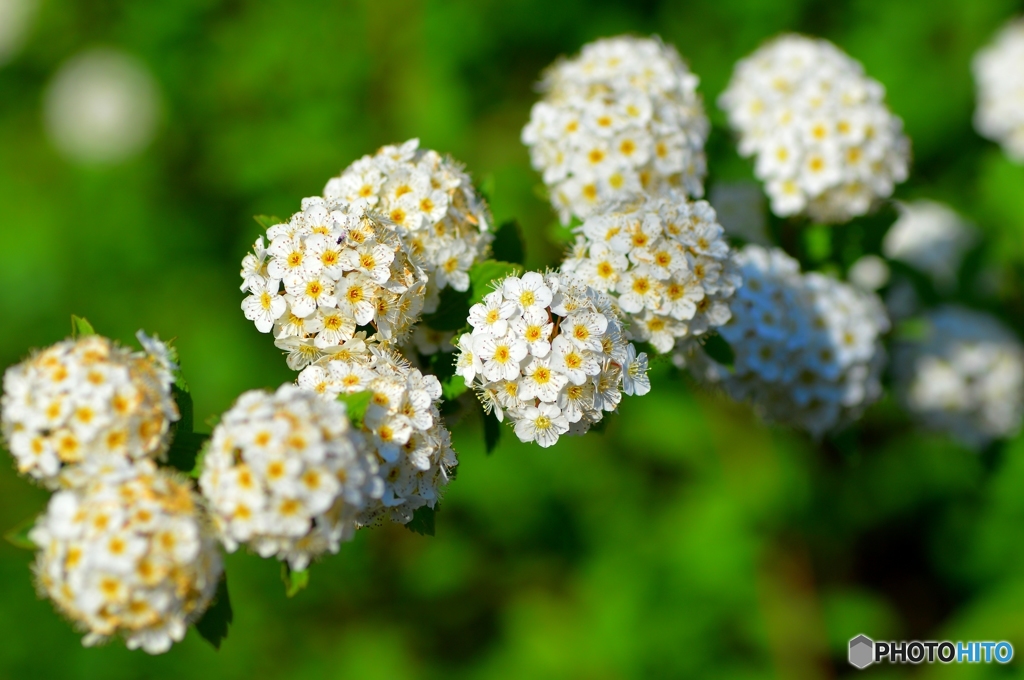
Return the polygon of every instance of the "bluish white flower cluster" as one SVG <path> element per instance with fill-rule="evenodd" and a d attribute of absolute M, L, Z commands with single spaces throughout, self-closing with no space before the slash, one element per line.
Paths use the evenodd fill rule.
<path fill-rule="evenodd" d="M 853 420 L 883 393 L 880 378 L 886 356 L 879 337 L 890 327 L 878 297 L 816 272 L 802 274 L 797 262 L 780 250 L 748 245 L 736 254 L 744 284 L 736 291 L 731 321 L 719 329 L 736 356 L 731 370 L 699 354 L 692 362 L 706 379 L 720 384 L 735 400 L 749 401 L 769 420 L 790 424 L 819 436 Z"/>

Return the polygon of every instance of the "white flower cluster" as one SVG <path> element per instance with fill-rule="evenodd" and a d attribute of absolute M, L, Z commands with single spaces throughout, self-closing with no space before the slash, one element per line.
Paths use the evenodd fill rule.
<path fill-rule="evenodd" d="M 242 290 L 251 293 L 241 304 L 246 318 L 252 320 L 261 333 L 274 332 L 276 346 L 288 352 L 287 365 L 295 371 L 334 353 L 355 337 L 360 326 L 375 331 L 370 341 L 401 341 L 421 315 L 427 278 L 393 228 L 374 215 L 340 201 L 315 197 L 302 200 L 302 211 L 294 214 L 288 223 L 272 226 L 266 233 L 271 242 L 265 248 L 262 236 L 242 262 Z"/>
<path fill-rule="evenodd" d="M 82 642 L 89 647 L 121 634 L 130 649 L 141 648 L 151 654 L 163 653 L 185 636 L 188 625 L 200 617 L 214 596 L 223 568 L 215 540 L 204 532 L 197 501 L 188 483 L 156 469 L 150 460 L 114 466 L 87 486 L 56 493 L 28 536 L 39 546 L 35 568 L 39 592 L 53 600 L 60 611 L 87 633 Z"/>
<path fill-rule="evenodd" d="M 299 385 L 331 401 L 340 394 L 371 393 L 362 424 L 364 434 L 378 466 L 384 492 L 375 495 L 360 512 L 357 521 L 359 526 L 375 525 L 386 519 L 405 524 L 412 518 L 414 511 L 423 506 L 434 507 L 451 478 L 452 470 L 458 463 L 449 432 L 445 427 L 438 409 L 442 391 L 440 383 L 435 376 L 423 374 L 395 353 L 375 348 L 349 361 L 331 360 L 324 365 L 307 367 L 298 377 Z"/>
<path fill-rule="evenodd" d="M 994 318 L 986 314 L 958 307 L 942 307 L 926 315 L 926 335 L 918 341 L 900 343 L 894 351 L 898 392 L 907 409 L 929 428 L 950 434 L 970 446 L 981 448 L 993 440 L 1012 435 L 1019 429 L 1024 409 L 1024 347 L 1015 335 Z"/>
<path fill-rule="evenodd" d="M 448 286 L 461 293 L 469 288 L 468 270 L 476 261 L 485 259 L 493 234 L 489 231 L 492 219 L 484 202 L 476 192 L 469 177 L 460 165 L 432 150 L 419 149 L 419 139 L 412 139 L 399 146 L 384 146 L 374 156 L 365 155 L 327 183 L 324 194 L 328 199 L 341 201 L 358 209 L 380 214 L 392 223 L 413 257 L 429 274 L 423 311 L 430 313 L 437 309 L 440 290 Z"/>
<path fill-rule="evenodd" d="M 294 384 L 283 385 L 273 394 L 257 390 L 243 393 L 214 429 L 208 451 L 204 458 L 200 486 L 212 515 L 214 527 L 229 553 L 245 542 L 261 556 L 287 560 L 293 570 L 304 570 L 312 559 L 326 552 L 337 553 L 342 540 L 350 540 L 355 528 L 355 515 L 383 492 L 375 460 L 367 453 L 362 435 L 350 427 L 344 404 L 324 400 Z"/>
<path fill-rule="evenodd" d="M 582 434 L 603 417 L 603 412 L 616 410 L 623 393 L 642 395 L 650 390 L 646 354 L 637 355 L 634 346 L 627 342 L 612 299 L 570 274 L 529 272 L 521 277 L 511 276 L 498 283 L 498 288 L 470 309 L 469 322 L 474 330 L 460 337 L 456 371 L 478 393 L 487 413 L 493 410 L 501 422 L 507 410 L 520 441 L 535 441 L 542 447 L 552 446 L 562 434 Z"/>
<path fill-rule="evenodd" d="M 974 229 L 961 217 L 946 205 L 928 200 L 919 200 L 909 203 L 897 202 L 900 216 L 885 235 L 881 249 L 887 258 L 903 261 L 929 275 L 939 284 L 948 285 L 954 281 L 964 255 L 978 240 Z"/>
<path fill-rule="evenodd" d="M 16 460 L 19 471 L 52 488 L 58 486 L 62 469 L 68 466 L 101 465 L 121 459 L 159 458 L 166 452 L 169 442 L 169 425 L 180 417 L 171 392 L 173 377 L 166 346 L 158 340 L 149 338 L 140 332 L 138 336 L 146 351 L 134 352 L 98 335 L 59 342 L 7 370 L 4 376 L 1 424 L 8 448 Z"/>
<path fill-rule="evenodd" d="M 827 41 L 794 35 L 784 35 L 772 41 L 738 63 L 728 88 L 718 100 L 739 136 L 739 153 L 744 156 L 756 155 L 756 176 L 765 182 L 774 214 L 785 217 L 805 212 L 813 219 L 828 222 L 843 222 L 867 212 L 877 199 L 891 196 L 895 185 L 907 179 L 910 150 L 909 140 L 902 131 L 902 121 L 886 108 L 883 85 L 865 75 L 861 65 Z"/>
<path fill-rule="evenodd" d="M 993 42 L 978 52 L 973 61 L 972 67 L 977 87 L 977 106 L 974 118 L 975 127 L 980 134 L 1001 144 L 1005 153 L 1017 162 L 1024 162 L 1024 65 L 1024 17 L 1009 23 L 998 33 Z"/>
<path fill-rule="evenodd" d="M 728 302 L 740 282 L 722 227 L 717 223 L 714 209 L 706 201 L 688 202 L 683 194 L 668 192 L 657 196 L 645 196 L 630 203 L 609 207 L 590 217 L 578 228 L 576 244 L 562 265 L 562 271 L 572 273 L 594 289 L 612 296 L 625 316 L 630 338 L 649 341 L 660 353 L 668 352 L 680 341 L 698 336 L 727 322 L 731 315 Z"/>
<path fill-rule="evenodd" d="M 801 274 L 798 263 L 780 250 L 748 245 L 737 254 L 743 281 L 734 298 L 732 320 L 718 330 L 732 348 L 735 357 L 733 371 L 710 361 L 705 367 L 705 377 L 721 384 L 734 399 L 750 401 L 769 420 L 792 424 L 818 436 L 856 418 L 865 407 L 881 396 L 880 375 L 886 358 L 879 338 L 890 326 L 881 303 L 874 294 L 863 291 L 816 272 Z"/>
<path fill-rule="evenodd" d="M 530 121 L 522 131 L 522 141 L 530 147 L 533 166 L 541 172 L 563 224 L 573 216 L 585 219 L 602 203 L 623 198 L 642 191 L 657 192 L 673 186 L 692 196 L 702 196 L 706 164 L 704 146 L 710 127 L 696 90 L 699 80 L 684 64 L 675 49 L 654 38 L 645 39 L 623 36 L 587 43 L 577 58 L 559 61 L 549 68 L 540 85 L 545 98 L 533 106 Z"/>

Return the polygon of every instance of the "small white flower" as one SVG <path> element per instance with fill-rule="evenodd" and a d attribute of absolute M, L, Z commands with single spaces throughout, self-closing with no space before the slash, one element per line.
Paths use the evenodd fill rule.
<path fill-rule="evenodd" d="M 530 442 L 535 441 L 542 447 L 546 448 L 555 444 L 560 435 L 568 431 L 569 427 L 568 421 L 556 404 L 542 403 L 538 406 L 527 406 L 521 410 L 514 429 L 521 442 Z"/>

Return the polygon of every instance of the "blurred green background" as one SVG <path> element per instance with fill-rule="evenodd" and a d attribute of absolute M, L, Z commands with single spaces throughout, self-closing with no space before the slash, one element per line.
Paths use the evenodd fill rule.
<path fill-rule="evenodd" d="M 518 217 L 528 234 L 530 266 L 558 263 L 553 212 L 534 192 L 539 180 L 519 139 L 542 67 L 594 38 L 627 32 L 658 33 L 691 63 L 715 126 L 709 145 L 710 182 L 753 177 L 749 163 L 739 160 L 715 104 L 736 60 L 779 31 L 795 30 L 829 37 L 887 87 L 889 104 L 904 120 L 915 150 L 912 178 L 896 192 L 899 198 L 927 197 L 949 203 L 977 223 L 986 237 L 954 297 L 997 312 L 1020 333 L 1024 324 L 1024 171 L 973 132 L 970 57 L 1021 5 L 1001 0 L 931 0 L 926 2 L 718 0 L 714 2 L 486 0 L 431 1 L 44 0 L 23 50 L 0 69 L 0 366 L 68 335 L 70 313 L 87 316 L 100 332 L 129 342 L 138 327 L 176 339 L 201 420 L 225 410 L 241 391 L 292 379 L 279 351 L 240 314 L 237 266 L 258 230 L 252 214 L 288 215 L 349 162 L 383 144 L 419 135 L 424 146 L 451 153 L 488 187 L 497 221 Z M 857 673 L 846 662 L 846 641 L 860 632 L 876 639 L 1006 639 L 1024 652 L 1024 438 L 991 447 L 981 455 L 913 430 L 890 399 L 874 407 L 861 424 L 819 445 L 791 431 L 763 426 L 748 410 L 701 391 L 664 364 L 655 369 L 652 395 L 626 400 L 605 431 L 545 449 L 520 444 L 507 432 L 497 452 L 485 457 L 477 415 L 450 424 L 461 463 L 430 539 L 394 526 L 362 533 L 339 554 L 314 566 L 310 588 L 289 601 L 276 563 L 239 553 L 227 559 L 236 621 L 219 654 L 193 632 L 167 655 L 153 658 L 115 644 L 91 651 L 32 589 L 28 554 L 0 541 L 0 678 L 825 678 Z M 63 159 L 45 137 L 41 111 L 45 85 L 63 61 L 96 44 L 117 47 L 141 58 L 160 86 L 164 116 L 154 142 L 141 156 L 113 167 L 81 168 Z M 12 526 L 43 508 L 47 495 L 0 464 L 0 527 Z M 873 677 L 1007 677 L 1021 672 L 1013 665 L 872 667 Z M 850 227 L 878 236 L 886 212 Z"/>

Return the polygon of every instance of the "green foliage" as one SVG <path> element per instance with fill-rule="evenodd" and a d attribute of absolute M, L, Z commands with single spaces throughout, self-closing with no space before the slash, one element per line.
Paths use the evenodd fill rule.
<path fill-rule="evenodd" d="M 422 323 L 438 331 L 457 331 L 467 326 L 468 311 L 470 304 L 471 290 L 460 292 L 446 286 L 440 293 L 440 301 L 437 310 L 430 314 L 424 315 Z"/>
<path fill-rule="evenodd" d="M 483 418 L 483 426 L 485 446 L 485 451 L 487 455 L 493 453 L 499 442 L 502 431 L 502 424 L 497 419 L 493 412 L 488 414 L 481 410 L 481 414 Z"/>
<path fill-rule="evenodd" d="M 9 543 L 17 548 L 34 551 L 39 547 L 28 537 L 38 518 L 34 516 L 23 521 L 4 534 L 4 539 Z"/>
<path fill-rule="evenodd" d="M 75 339 L 88 336 L 95 335 L 96 333 L 93 327 L 85 318 L 72 315 L 71 318 L 72 334 L 72 338 Z"/>
<path fill-rule="evenodd" d="M 412 519 L 404 525 L 407 529 L 415 533 L 426 536 L 435 536 L 435 517 L 439 509 L 436 505 L 433 508 L 425 505 L 418 508 L 414 511 Z"/>
<path fill-rule="evenodd" d="M 199 620 L 195 622 L 194 627 L 201 637 L 211 644 L 215 649 L 219 650 L 223 641 L 227 638 L 230 626 L 233 620 L 233 612 L 227 584 L 227 576 L 225 572 L 220 579 L 214 598 L 208 609 Z"/>
<path fill-rule="evenodd" d="M 355 429 L 362 426 L 366 410 L 372 398 L 372 392 L 365 390 L 365 391 L 348 394 L 343 393 L 338 395 L 337 400 L 346 404 L 347 414 L 350 421 Z"/>
<path fill-rule="evenodd" d="M 293 571 L 287 563 L 282 563 L 281 568 L 281 578 L 285 585 L 285 593 L 288 598 L 293 598 L 300 592 L 308 587 L 310 577 L 309 570 Z"/>
<path fill-rule="evenodd" d="M 495 260 L 518 264 L 524 264 L 526 255 L 526 246 L 522 229 L 517 221 L 511 220 L 502 224 L 496 232 L 492 247 Z"/>
<path fill-rule="evenodd" d="M 513 263 L 488 260 L 473 265 L 469 272 L 471 283 L 471 294 L 468 302 L 469 306 L 481 302 L 486 295 L 494 290 L 495 283 L 507 277 L 523 271 L 522 267 Z"/>
<path fill-rule="evenodd" d="M 264 229 L 267 230 L 274 226 L 287 222 L 286 220 L 282 220 L 276 216 L 260 215 L 256 215 L 252 218 Z"/>
<path fill-rule="evenodd" d="M 735 360 L 735 355 L 731 347 L 725 339 L 719 333 L 711 333 L 706 336 L 703 343 L 703 348 L 710 358 L 722 365 L 731 368 Z"/>

